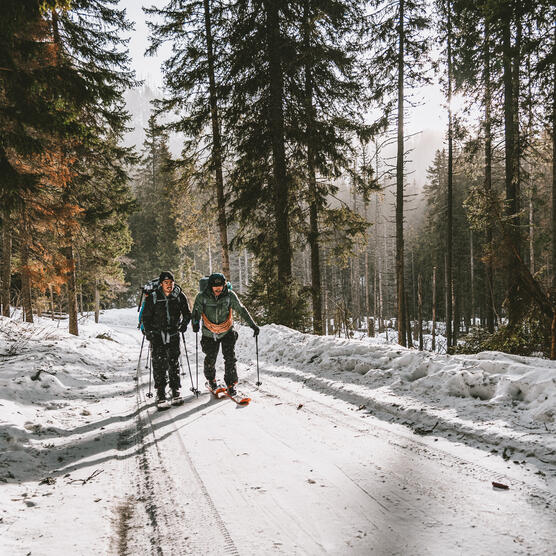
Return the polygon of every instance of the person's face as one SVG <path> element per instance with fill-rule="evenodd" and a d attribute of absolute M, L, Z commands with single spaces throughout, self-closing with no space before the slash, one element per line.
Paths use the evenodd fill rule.
<path fill-rule="evenodd" d="M 215 297 L 217 297 L 221 294 L 223 290 L 223 286 L 221 285 L 217 286 L 213 286 L 212 288 L 213 294 L 214 292 Z"/>
<path fill-rule="evenodd" d="M 174 282 L 170 279 L 166 279 L 162 281 L 162 286 L 163 292 L 167 297 L 172 291 L 174 286 Z"/>

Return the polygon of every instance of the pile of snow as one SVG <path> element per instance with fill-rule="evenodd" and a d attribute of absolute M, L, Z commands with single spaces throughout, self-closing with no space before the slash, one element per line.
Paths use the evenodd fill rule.
<path fill-rule="evenodd" d="M 374 338 L 348 339 L 302 334 L 282 326 L 270 325 L 263 328 L 259 342 L 261 360 L 266 362 L 265 372 L 302 383 L 306 387 L 329 393 L 336 397 L 387 418 L 394 416 L 420 432 L 435 428 L 435 432 L 447 431 L 496 446 L 500 445 L 508 455 L 516 451 L 545 461 L 556 462 L 556 362 L 538 358 L 517 356 L 496 352 L 484 352 L 476 355 L 446 356 L 385 344 Z M 245 346 L 247 357 L 249 339 L 240 339 L 240 344 Z"/>
<path fill-rule="evenodd" d="M 38 317 L 33 325 L 0 316 L 0 536 L 3 540 L 2 554 L 27 554 L 38 543 L 43 554 L 82 553 L 78 547 L 89 546 L 91 554 L 104 552 L 108 538 L 113 536 L 112 508 L 124 499 L 130 480 L 122 472 L 123 459 L 132 445 L 127 441 L 135 432 L 134 409 L 136 396 L 133 370 L 138 351 L 138 333 L 88 321 L 80 321 L 79 338 L 67 333 L 67 324 Z M 69 523 L 81 532 L 79 539 L 68 533 Z"/>

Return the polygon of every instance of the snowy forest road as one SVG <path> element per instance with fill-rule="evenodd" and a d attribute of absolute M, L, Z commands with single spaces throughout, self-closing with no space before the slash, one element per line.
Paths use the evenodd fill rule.
<path fill-rule="evenodd" d="M 349 554 L 411 555 L 418 554 L 551 554 L 556 518 L 554 497 L 532 484 L 525 472 L 511 468 L 511 478 L 504 474 L 508 462 L 465 445 L 453 450 L 445 440 L 419 437 L 404 428 L 329 402 L 331 397 L 265 374 L 263 387 L 257 390 L 252 362 L 241 362 L 238 369 L 243 390 L 254 398 L 250 405 L 242 408 L 227 399 L 215 400 L 206 391 L 198 398 L 188 395 L 184 405 L 159 413 L 146 394 L 148 377 L 143 371 L 137 380 L 138 430 L 142 445 L 138 456 L 137 503 L 130 524 L 136 533 L 127 535 L 126 545 L 129 553 L 145 553 L 148 545 L 152 554 Z M 510 482 L 511 490 L 494 491 L 490 481 Z"/>

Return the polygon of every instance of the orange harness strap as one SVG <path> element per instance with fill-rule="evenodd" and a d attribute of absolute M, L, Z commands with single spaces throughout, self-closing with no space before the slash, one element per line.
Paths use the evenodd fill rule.
<path fill-rule="evenodd" d="M 232 328 L 233 324 L 232 308 L 230 308 L 228 318 L 222 323 L 218 324 L 212 323 L 203 312 L 201 316 L 203 320 L 204 326 L 214 334 L 221 334 L 226 332 Z"/>

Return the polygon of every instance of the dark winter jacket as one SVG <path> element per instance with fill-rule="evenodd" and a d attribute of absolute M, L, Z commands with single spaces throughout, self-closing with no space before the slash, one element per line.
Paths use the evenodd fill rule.
<path fill-rule="evenodd" d="M 162 333 L 168 334 L 172 336 L 178 333 L 179 328 L 188 324 L 191 319 L 191 314 L 187 298 L 178 285 L 174 285 L 173 291 L 166 297 L 163 292 L 161 285 L 146 298 L 142 316 L 142 320 L 146 336 L 152 337 L 153 341 L 157 341 L 159 336 L 163 338 Z"/>
<path fill-rule="evenodd" d="M 230 308 L 235 311 L 253 328 L 257 327 L 255 323 L 245 306 L 241 302 L 235 293 L 225 286 L 220 296 L 217 299 L 208 284 L 204 291 L 198 293 L 195 299 L 192 315 L 193 323 L 200 323 L 202 313 L 211 323 L 220 324 L 226 321 L 229 316 Z M 219 339 L 226 334 L 215 334 L 206 328 L 203 321 L 202 332 L 203 336 Z"/>

